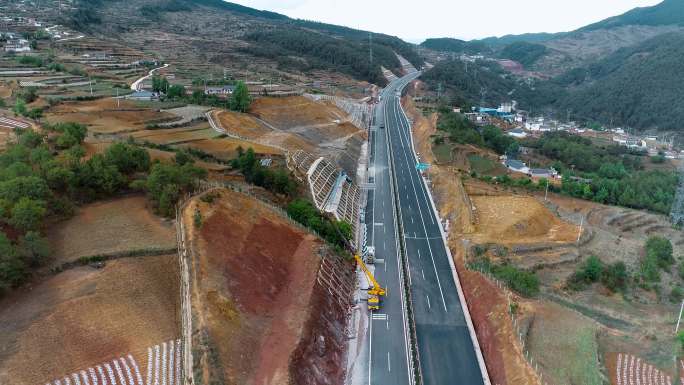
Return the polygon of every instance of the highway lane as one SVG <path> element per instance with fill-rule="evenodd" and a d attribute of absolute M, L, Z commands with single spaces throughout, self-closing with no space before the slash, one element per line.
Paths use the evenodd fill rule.
<path fill-rule="evenodd" d="M 368 376 L 369 384 L 378 385 L 412 385 L 412 376 L 410 371 L 408 331 L 406 329 L 406 313 L 404 308 L 403 283 L 400 261 L 397 227 L 395 221 L 395 208 L 393 203 L 387 139 L 385 130 L 377 128 L 384 120 L 383 108 L 377 108 L 375 118 L 376 124 L 370 135 L 370 148 L 371 182 L 376 188 L 369 191 L 365 222 L 368 228 L 368 238 L 376 250 L 375 259 L 384 262 L 375 264 L 375 275 L 377 280 L 388 289 L 388 294 L 385 298 L 381 310 L 372 313 L 369 330 L 369 371 Z"/>
<path fill-rule="evenodd" d="M 391 162 L 393 166 L 398 203 L 409 267 L 408 272 L 415 316 L 416 331 L 423 383 L 427 385 L 459 384 L 468 385 L 484 384 L 483 378 L 458 294 L 448 254 L 441 236 L 439 219 L 435 217 L 433 208 L 417 169 L 410 138 L 410 126 L 400 107 L 400 99 L 396 95 L 396 90 L 401 90 L 411 78 L 405 77 L 391 84 L 386 91 L 382 107 L 390 146 Z"/>

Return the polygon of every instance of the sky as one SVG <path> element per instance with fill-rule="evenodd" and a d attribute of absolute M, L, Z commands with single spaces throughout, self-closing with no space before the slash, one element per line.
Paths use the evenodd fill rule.
<path fill-rule="evenodd" d="M 495 36 L 533 32 L 557 32 L 570 31 L 603 19 L 623 13 L 633 8 L 654 5 L 663 0 L 410 0 L 229 0 L 246 6 L 278 12 L 294 18 L 313 20 L 398 36 L 413 43 L 419 43 L 429 37 L 451 37 L 467 40 Z"/>

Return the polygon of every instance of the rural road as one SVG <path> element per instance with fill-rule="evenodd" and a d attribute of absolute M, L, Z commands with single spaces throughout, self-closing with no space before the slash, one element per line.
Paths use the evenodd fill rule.
<path fill-rule="evenodd" d="M 394 81 L 383 91 L 381 104 L 378 109 L 378 123 L 384 122 L 386 128 L 371 132 L 371 163 L 374 167 L 375 187 L 369 194 L 366 222 L 369 228 L 369 236 L 376 249 L 376 258 L 384 260 L 384 264 L 376 263 L 376 274 L 380 282 L 388 287 L 390 295 L 386 298 L 383 309 L 371 316 L 369 383 L 375 385 L 389 385 L 412 384 L 407 333 L 404 326 L 405 311 L 403 307 L 402 272 L 398 252 L 400 242 L 404 242 L 407 255 L 409 289 L 411 294 L 422 377 L 424 385 L 488 385 L 489 381 L 474 333 L 459 290 L 454 267 L 442 236 L 441 225 L 422 177 L 418 171 L 412 144 L 410 125 L 400 106 L 399 92 L 411 81 L 420 75 L 415 73 Z M 395 235 L 396 223 L 402 224 L 400 238 Z"/>
<path fill-rule="evenodd" d="M 170 65 L 169 64 L 165 64 L 161 67 L 155 68 L 149 71 L 148 75 L 144 76 L 137 80 L 131 85 L 130 89 L 133 91 L 139 91 L 142 87 L 143 82 L 147 79 L 153 76 L 155 72 L 161 69 L 166 68 Z"/>

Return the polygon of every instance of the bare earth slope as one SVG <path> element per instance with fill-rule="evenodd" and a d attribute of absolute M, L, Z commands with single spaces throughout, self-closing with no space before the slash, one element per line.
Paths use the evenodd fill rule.
<path fill-rule="evenodd" d="M 195 199 L 186 208 L 184 214 L 186 224 L 195 223 L 188 231 L 195 257 L 194 266 L 193 310 L 197 320 L 195 326 L 201 336 L 195 344 L 195 381 L 200 384 L 215 383 L 249 385 L 282 384 L 303 384 L 310 380 L 317 384 L 340 384 L 343 379 L 344 331 L 345 312 L 341 313 L 328 303 L 328 293 L 320 290 L 316 283 L 316 276 L 323 256 L 328 254 L 326 247 L 315 237 L 303 231 L 263 204 L 239 193 L 222 190 L 212 204 Z M 326 336 L 326 343 L 319 347 L 316 342 L 320 335 Z M 302 377 L 301 372 L 309 370 L 315 371 Z M 195 220 L 197 211 L 201 219 L 201 225 Z"/>

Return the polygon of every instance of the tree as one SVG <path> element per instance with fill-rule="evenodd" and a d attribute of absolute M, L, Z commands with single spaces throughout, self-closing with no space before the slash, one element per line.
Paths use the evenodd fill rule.
<path fill-rule="evenodd" d="M 87 201 L 93 199 L 97 196 L 110 195 L 116 192 L 126 184 L 126 180 L 116 166 L 107 162 L 102 154 L 97 154 L 77 168 L 77 179 L 80 192 Z"/>
<path fill-rule="evenodd" d="M 174 99 L 181 98 L 185 96 L 185 88 L 181 85 L 173 85 L 169 87 L 169 88 L 166 96 L 171 99 Z"/>
<path fill-rule="evenodd" d="M 655 260 L 660 268 L 668 270 L 675 261 L 673 255 L 673 247 L 671 242 L 665 238 L 657 236 L 651 236 L 647 241 L 645 246 L 647 254 L 652 256 Z"/>
<path fill-rule="evenodd" d="M 27 130 L 20 135 L 18 139 L 18 143 L 28 148 L 35 148 L 42 144 L 44 140 L 44 136 L 36 131 L 31 130 Z"/>
<path fill-rule="evenodd" d="M 239 81 L 236 85 L 229 102 L 229 108 L 234 111 L 243 112 L 247 112 L 251 103 L 251 98 L 247 87 L 244 82 Z"/>
<path fill-rule="evenodd" d="M 19 252 L 31 266 L 39 266 L 50 254 L 50 246 L 48 240 L 40 235 L 38 232 L 33 231 L 29 231 L 19 240 Z"/>
<path fill-rule="evenodd" d="M 26 176 L 24 177 L 17 177 L 7 181 L 0 182 L 0 199 L 5 199 L 10 202 L 17 202 L 22 198 L 27 198 L 35 200 L 46 200 L 52 195 L 47 184 L 43 179 L 35 176 Z"/>
<path fill-rule="evenodd" d="M 174 213 L 173 209 L 183 192 L 187 192 L 194 188 L 198 180 L 205 179 L 207 174 L 206 170 L 196 167 L 189 163 L 183 165 L 156 163 L 152 168 L 145 184 L 145 187 L 158 212 L 162 215 L 171 217 Z"/>
<path fill-rule="evenodd" d="M 147 151 L 139 147 L 124 143 L 115 143 L 107 149 L 104 156 L 106 162 L 115 166 L 116 166 L 119 171 L 125 174 L 130 174 L 136 172 L 144 172 L 149 170 L 150 166 L 150 157 Z"/>
<path fill-rule="evenodd" d="M 17 98 L 15 104 L 13 108 L 13 112 L 17 115 L 22 115 L 20 116 L 26 115 L 27 111 L 26 103 L 23 99 L 19 98 Z"/>
<path fill-rule="evenodd" d="M 169 83 L 166 77 L 155 75 L 153 75 L 152 80 L 152 84 L 153 92 L 165 92 L 167 91 L 169 87 Z"/>
<path fill-rule="evenodd" d="M 605 287 L 614 292 L 617 291 L 624 290 L 627 285 L 628 277 L 626 265 L 622 262 L 616 262 L 616 263 L 609 265 L 605 268 L 601 277 L 601 281 Z"/>
<path fill-rule="evenodd" d="M 26 277 L 26 266 L 22 260 L 18 256 L 15 248 L 4 233 L 0 232 L 0 291 L 4 291 L 10 288 L 18 286 Z"/>
<path fill-rule="evenodd" d="M 47 211 L 45 202 L 40 200 L 35 200 L 25 197 L 23 197 L 12 207 L 11 212 L 10 224 L 23 231 L 28 231 L 37 229 L 43 221 Z"/>

